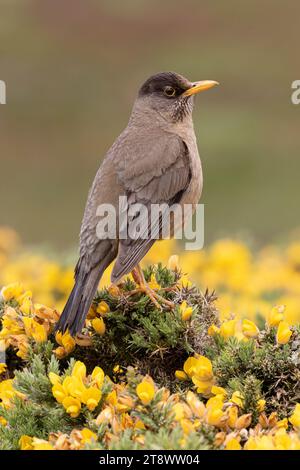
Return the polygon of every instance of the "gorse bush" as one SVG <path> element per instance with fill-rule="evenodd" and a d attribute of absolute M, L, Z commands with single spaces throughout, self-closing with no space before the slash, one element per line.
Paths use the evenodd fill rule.
<path fill-rule="evenodd" d="M 2 349 L 6 351 L 6 364 L 0 364 L 0 449 L 271 449 L 300 449 L 300 329 L 287 323 L 284 305 L 270 306 L 267 316 L 256 323 L 252 319 L 229 316 L 221 318 L 216 307 L 217 299 L 213 291 L 200 292 L 181 272 L 176 257 L 171 257 L 167 268 L 161 264 L 149 266 L 144 273 L 151 287 L 174 304 L 174 308 L 157 308 L 129 277 L 117 286 L 112 285 L 98 292 L 91 307 L 82 334 L 73 339 L 69 334 L 53 333 L 59 314 L 55 309 L 33 302 L 31 292 L 26 290 L 18 282 L 2 288 L 0 340 Z"/>

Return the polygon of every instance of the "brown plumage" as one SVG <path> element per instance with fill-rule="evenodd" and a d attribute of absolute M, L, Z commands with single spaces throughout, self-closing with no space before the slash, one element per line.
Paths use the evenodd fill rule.
<path fill-rule="evenodd" d="M 200 82 L 192 83 L 172 71 L 151 76 L 142 86 L 135 101 L 128 125 L 108 151 L 97 173 L 88 197 L 80 234 L 80 255 L 75 272 L 75 284 L 57 326 L 60 331 L 69 330 L 72 335 L 80 332 L 103 272 L 112 261 L 116 259 L 111 278 L 115 284 L 122 276 L 129 273 L 142 259 L 155 241 L 153 235 L 137 239 L 98 239 L 96 232 L 98 222 L 97 209 L 100 204 L 110 204 L 114 206 L 118 215 L 119 208 L 119 196 L 127 196 L 129 206 L 136 203 L 143 203 L 146 207 L 155 204 L 164 203 L 170 206 L 175 203 L 197 205 L 202 189 L 202 174 L 192 119 L 193 99 L 196 92 L 215 86 L 216 82 Z M 149 220 L 145 219 L 145 230 L 148 235 Z M 156 232 L 162 229 L 164 214 Z"/>

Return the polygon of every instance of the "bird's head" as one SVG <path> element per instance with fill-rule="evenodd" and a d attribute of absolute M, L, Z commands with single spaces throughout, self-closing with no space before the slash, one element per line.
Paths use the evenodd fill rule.
<path fill-rule="evenodd" d="M 154 111 L 164 118 L 169 121 L 176 122 L 181 121 L 192 113 L 194 101 L 194 96 L 198 93 L 218 85 L 218 82 L 209 80 L 195 82 L 191 82 L 184 77 L 174 72 L 162 72 L 152 76 L 146 80 L 139 90 L 137 101 L 139 108 L 145 112 Z"/>

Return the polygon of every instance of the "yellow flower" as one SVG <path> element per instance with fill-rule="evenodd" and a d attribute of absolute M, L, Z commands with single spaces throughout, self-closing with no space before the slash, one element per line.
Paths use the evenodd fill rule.
<path fill-rule="evenodd" d="M 196 375 L 198 379 L 203 380 L 209 380 L 213 378 L 212 364 L 210 360 L 204 356 L 198 356 L 196 357 L 190 357 L 185 361 L 184 366 L 184 371 L 191 377 L 195 375 Z"/>
<path fill-rule="evenodd" d="M 235 424 L 235 428 L 239 430 L 249 427 L 251 423 L 252 418 L 252 414 L 250 413 L 249 413 L 241 416 L 237 419 Z"/>
<path fill-rule="evenodd" d="M 92 374 L 91 373 L 92 382 L 96 384 L 97 385 L 99 389 L 101 389 L 103 384 L 105 375 L 103 370 L 99 367 L 98 366 L 94 368 Z"/>
<path fill-rule="evenodd" d="M 116 390 L 114 390 L 108 394 L 105 400 L 107 403 L 113 406 L 116 406 L 118 401 Z"/>
<path fill-rule="evenodd" d="M 52 444 L 45 440 L 36 438 L 33 438 L 32 444 L 33 448 L 33 450 L 54 450 Z"/>
<path fill-rule="evenodd" d="M 212 382 L 209 380 L 202 380 L 198 379 L 198 377 L 194 375 L 192 378 L 194 385 L 196 385 L 197 389 L 197 393 L 201 394 L 205 396 L 209 396 L 211 392 Z"/>
<path fill-rule="evenodd" d="M 258 437 L 250 437 L 246 443 L 244 447 L 245 450 L 274 450 L 274 444 L 271 436 L 265 435 L 264 436 Z"/>
<path fill-rule="evenodd" d="M 276 338 L 277 343 L 283 345 L 289 342 L 292 332 L 289 327 L 289 324 L 286 322 L 285 321 L 281 321 L 278 326 L 278 328 Z"/>
<path fill-rule="evenodd" d="M 104 321 L 102 317 L 98 318 L 96 318 L 92 320 L 92 326 L 97 333 L 102 336 L 105 334 L 106 328 Z"/>
<path fill-rule="evenodd" d="M 44 326 L 32 318 L 28 317 L 23 317 L 23 321 L 25 329 L 27 336 L 32 337 L 36 342 L 41 343 L 47 341 L 47 332 Z"/>
<path fill-rule="evenodd" d="M 219 395 L 212 397 L 208 400 L 206 404 L 206 408 L 218 408 L 222 409 L 224 404 L 224 398 L 222 395 Z"/>
<path fill-rule="evenodd" d="M 87 315 L 87 319 L 90 320 L 96 317 L 97 315 L 96 310 L 95 310 L 93 305 L 92 305 L 89 310 Z"/>
<path fill-rule="evenodd" d="M 78 377 L 77 378 L 81 381 L 85 379 L 86 375 L 86 367 L 84 363 L 80 361 L 76 361 L 72 370 L 72 376 Z"/>
<path fill-rule="evenodd" d="M 201 418 L 204 416 L 206 409 L 204 403 L 200 401 L 194 393 L 190 391 L 188 391 L 186 397 L 186 401 L 190 408 L 192 412 L 197 418 Z"/>
<path fill-rule="evenodd" d="M 23 339 L 18 340 L 17 344 L 18 350 L 19 351 L 15 354 L 19 357 L 25 360 L 27 357 L 28 352 L 29 348 L 29 344 L 28 342 L 24 337 L 26 338 L 25 334 L 23 338 Z"/>
<path fill-rule="evenodd" d="M 226 450 L 241 450 L 241 446 L 239 442 L 236 438 L 232 438 L 228 440 L 225 447 Z"/>
<path fill-rule="evenodd" d="M 276 424 L 276 428 L 282 428 L 287 429 L 288 427 L 288 420 L 287 418 L 283 418 L 283 419 L 277 422 Z"/>
<path fill-rule="evenodd" d="M 222 387 L 217 386 L 213 385 L 211 389 L 211 393 L 215 395 L 220 395 L 224 397 L 224 399 L 227 395 L 227 394 L 226 390 Z"/>
<path fill-rule="evenodd" d="M 61 332 L 57 332 L 55 336 L 56 342 L 63 348 L 65 355 L 67 355 L 71 353 L 74 349 L 76 345 L 75 339 L 70 335 L 68 331 L 66 331 L 63 335 Z"/>
<path fill-rule="evenodd" d="M 294 427 L 299 428 L 300 428 L 300 403 L 296 404 L 295 408 L 293 412 L 293 413 L 289 419 L 290 422 Z"/>
<path fill-rule="evenodd" d="M 224 322 L 223 322 L 220 328 L 219 332 L 222 337 L 226 339 L 235 335 L 236 324 L 236 320 L 229 320 Z"/>
<path fill-rule="evenodd" d="M 13 386 L 13 379 L 8 379 L 0 382 L 0 406 L 4 407 L 5 408 L 10 408 L 12 404 L 12 401 L 16 396 L 20 398 L 25 398 L 25 395 L 15 390 Z"/>
<path fill-rule="evenodd" d="M 44 320 L 48 320 L 53 323 L 58 321 L 59 317 L 59 315 L 57 311 L 46 306 L 42 304 L 34 304 L 34 312 L 36 316 Z"/>
<path fill-rule="evenodd" d="M 19 446 L 21 450 L 33 450 L 33 444 L 32 446 L 33 438 L 27 435 L 22 435 L 19 441 Z"/>
<path fill-rule="evenodd" d="M 116 410 L 122 412 L 127 411 L 134 408 L 134 401 L 132 397 L 128 396 L 121 396 L 119 397 L 118 398 L 118 402 L 116 405 Z"/>
<path fill-rule="evenodd" d="M 218 327 L 214 324 L 212 324 L 208 329 L 208 335 L 211 336 L 215 336 L 215 335 L 220 333 L 220 328 Z"/>
<path fill-rule="evenodd" d="M 227 422 L 230 427 L 230 428 L 234 429 L 235 427 L 236 422 L 238 418 L 238 408 L 235 406 L 231 406 L 227 408 Z"/>
<path fill-rule="evenodd" d="M 105 301 L 101 301 L 97 306 L 96 312 L 103 316 L 105 316 L 110 310 L 110 309 L 108 305 Z"/>
<path fill-rule="evenodd" d="M 93 441 L 97 442 L 97 435 L 93 432 L 87 428 L 83 428 L 80 432 L 82 437 L 82 443 L 87 444 L 85 443 L 90 443 Z"/>
<path fill-rule="evenodd" d="M 174 418 L 177 422 L 178 421 L 182 420 L 185 416 L 185 409 L 183 403 L 175 403 L 177 404 L 173 405 L 172 410 L 174 414 Z"/>
<path fill-rule="evenodd" d="M 86 389 L 81 379 L 75 376 L 67 376 L 64 380 L 63 382 L 63 386 L 69 395 L 82 401 L 82 397 Z"/>
<path fill-rule="evenodd" d="M 274 306 L 268 314 L 267 317 L 267 324 L 269 327 L 273 327 L 278 326 L 278 325 L 284 318 L 284 314 L 285 306 L 283 305 L 277 305 L 279 306 Z"/>
<path fill-rule="evenodd" d="M 255 323 L 247 319 L 244 319 L 242 323 L 242 331 L 244 335 L 248 338 L 253 338 L 258 336 L 259 332 L 259 330 Z"/>
<path fill-rule="evenodd" d="M 190 357 L 185 361 L 184 366 L 184 372 L 191 378 L 195 373 L 195 371 L 197 363 L 197 359 L 194 357 Z"/>
<path fill-rule="evenodd" d="M 218 427 L 219 426 L 223 423 L 224 412 L 220 408 L 216 408 L 210 407 L 207 412 L 206 417 L 206 422 L 210 425 Z"/>
<path fill-rule="evenodd" d="M 0 363 L 0 375 L 4 372 L 6 371 L 7 367 L 8 366 L 4 363 Z"/>
<path fill-rule="evenodd" d="M 4 311 L 4 315 L 2 317 L 2 329 L 0 333 L 0 338 L 4 339 L 8 336 L 13 335 L 18 335 L 24 333 L 24 330 L 22 326 L 20 321 L 18 321 L 18 315 L 15 309 L 9 306 L 7 306 Z"/>
<path fill-rule="evenodd" d="M 180 269 L 179 262 L 179 256 L 177 255 L 171 255 L 169 259 L 167 265 L 168 269 L 172 271 L 178 271 Z"/>
<path fill-rule="evenodd" d="M 58 375 L 52 372 L 49 372 L 48 376 L 50 381 L 52 385 L 57 385 L 55 384 L 61 383 L 61 377 Z"/>
<path fill-rule="evenodd" d="M 186 373 L 182 370 L 176 370 L 175 373 L 175 377 L 179 380 L 184 381 L 188 379 L 188 377 Z"/>
<path fill-rule="evenodd" d="M 59 383 L 57 383 L 53 385 L 52 389 L 52 393 L 56 400 L 60 403 L 62 403 L 64 399 L 68 396 L 68 392 L 64 386 Z"/>
<path fill-rule="evenodd" d="M 5 418 L 1 416 L 0 417 L 0 426 L 6 426 L 7 424 L 7 422 Z"/>
<path fill-rule="evenodd" d="M 102 394 L 102 392 L 96 387 L 92 386 L 84 390 L 82 394 L 81 393 L 81 398 L 82 402 L 86 404 L 87 408 L 91 411 L 93 411 L 97 406 L 101 398 Z"/>
<path fill-rule="evenodd" d="M 79 400 L 70 396 L 67 396 L 67 397 L 63 399 L 62 403 L 66 411 L 72 418 L 77 418 L 75 417 L 79 416 L 81 409 L 81 404 Z"/>
<path fill-rule="evenodd" d="M 213 378 L 212 365 L 211 361 L 207 358 L 203 356 L 198 355 L 195 357 L 190 357 L 185 361 L 184 366 L 184 372 L 190 377 L 197 388 L 197 392 L 207 396 L 210 394 L 211 388 L 213 384 L 212 382 Z"/>
<path fill-rule="evenodd" d="M 157 281 L 154 273 L 152 273 L 151 276 L 149 283 L 148 281 L 148 285 L 151 289 L 155 290 L 157 290 L 161 289 L 161 287 L 158 283 Z"/>
<path fill-rule="evenodd" d="M 104 408 L 97 417 L 95 423 L 98 427 L 99 426 L 104 423 L 111 423 L 113 419 L 114 414 L 113 412 L 113 408 L 110 406 L 108 406 Z"/>
<path fill-rule="evenodd" d="M 142 382 L 138 384 L 136 388 L 136 392 L 138 397 L 144 405 L 148 405 L 152 400 L 154 398 L 155 392 L 155 388 L 152 379 L 148 379 L 149 378 L 144 378 Z"/>
<path fill-rule="evenodd" d="M 193 308 L 189 306 L 188 306 L 186 301 L 183 301 L 179 308 L 180 310 L 182 320 L 185 321 L 189 320 L 191 317 L 193 312 Z"/>
<path fill-rule="evenodd" d="M 20 296 L 23 294 L 24 290 L 23 286 L 20 283 L 16 282 L 3 287 L 1 291 L 1 294 L 4 300 L 7 301 L 18 298 Z"/>
<path fill-rule="evenodd" d="M 60 346 L 53 350 L 53 351 L 55 354 L 55 355 L 58 359 L 62 359 L 63 358 L 67 355 L 66 350 L 62 347 Z"/>
<path fill-rule="evenodd" d="M 108 290 L 109 294 L 113 297 L 118 297 L 120 294 L 120 290 L 116 285 L 112 284 L 108 287 Z"/>
<path fill-rule="evenodd" d="M 182 286 L 184 288 L 191 288 L 193 284 L 192 283 L 188 278 L 186 275 L 184 275 L 180 278 L 179 285 Z"/>
<path fill-rule="evenodd" d="M 220 394 L 209 399 L 206 404 L 206 410 L 207 408 L 206 417 L 206 422 L 209 424 L 217 427 L 223 425 L 226 419 L 226 415 L 223 411 L 223 407 L 224 403 L 223 398 Z"/>
<path fill-rule="evenodd" d="M 183 432 L 185 435 L 188 435 L 194 432 L 195 430 L 194 424 L 188 419 L 183 418 L 183 419 L 180 420 L 180 424 Z"/>
<path fill-rule="evenodd" d="M 258 399 L 257 406 L 259 412 L 265 411 L 264 410 L 266 404 L 266 400 L 262 399 L 260 399 L 259 401 Z"/>
<path fill-rule="evenodd" d="M 231 398 L 231 402 L 237 405 L 241 408 L 243 407 L 243 402 L 244 398 L 242 394 L 240 392 L 236 391 L 232 394 Z"/>
<path fill-rule="evenodd" d="M 31 314 L 33 309 L 32 300 L 32 295 L 31 291 L 26 291 L 22 296 L 17 299 L 20 305 L 20 308 L 21 312 L 25 315 L 29 315 Z"/>

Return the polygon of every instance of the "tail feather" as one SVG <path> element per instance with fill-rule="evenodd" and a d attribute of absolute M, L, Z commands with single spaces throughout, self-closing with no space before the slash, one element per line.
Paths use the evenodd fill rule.
<path fill-rule="evenodd" d="M 64 333 L 67 329 L 71 335 L 74 336 L 81 331 L 86 317 L 104 270 L 100 269 L 98 265 L 87 273 L 83 273 L 79 270 L 77 270 L 76 275 L 75 284 L 58 322 L 56 326 L 56 330 Z"/>

